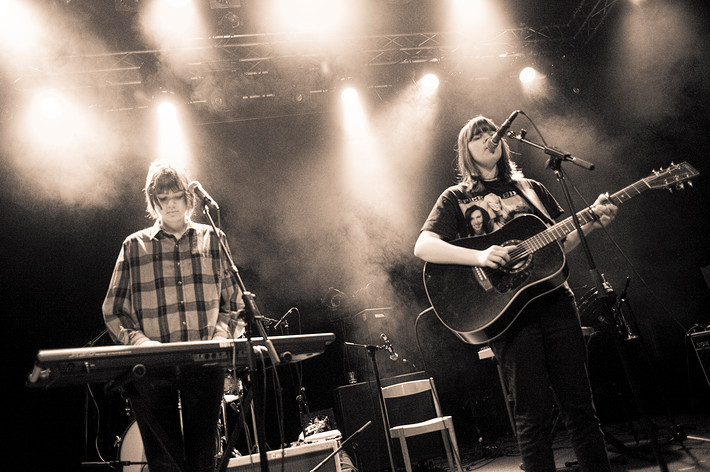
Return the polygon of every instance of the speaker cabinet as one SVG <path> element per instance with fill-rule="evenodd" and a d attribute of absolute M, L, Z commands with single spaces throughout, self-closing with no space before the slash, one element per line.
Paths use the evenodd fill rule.
<path fill-rule="evenodd" d="M 335 440 L 326 440 L 313 443 L 290 447 L 283 450 L 276 450 L 267 452 L 267 458 L 270 470 L 280 470 L 283 462 L 283 470 L 291 472 L 308 472 L 314 468 L 330 454 L 339 447 L 339 442 Z M 228 460 L 227 472 L 255 472 L 261 470 L 260 454 L 255 454 L 248 456 L 241 456 Z M 340 454 L 336 454 L 317 470 L 325 472 L 341 472 L 340 461 Z"/>
<path fill-rule="evenodd" d="M 373 472 L 390 468 L 386 439 L 380 408 L 376 381 L 357 383 L 336 388 L 334 392 L 338 428 L 346 439 L 368 421 L 372 421 L 371 425 L 346 445 L 345 449 L 360 472 Z M 443 447 L 441 437 L 427 435 L 411 438 L 409 444 L 410 455 L 413 463 L 443 454 Z M 386 386 L 411 380 L 424 379 L 428 377 L 424 371 L 410 373 L 381 379 L 381 386 Z M 421 415 L 417 405 L 409 405 L 410 411 L 390 411 L 390 416 L 395 415 L 399 417 L 412 415 L 412 422 L 419 421 L 416 417 Z M 401 454 L 398 444 L 393 444 L 393 453 L 395 465 L 401 463 Z M 427 405 L 421 409 L 428 409 Z"/>

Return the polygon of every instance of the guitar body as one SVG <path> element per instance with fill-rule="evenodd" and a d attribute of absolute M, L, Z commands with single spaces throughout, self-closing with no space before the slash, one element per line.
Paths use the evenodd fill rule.
<path fill-rule="evenodd" d="M 559 243 L 555 241 L 529 254 L 509 267 L 494 269 L 457 265 L 426 263 L 424 267 L 424 283 L 428 298 L 436 314 L 442 323 L 464 341 L 471 344 L 483 344 L 501 335 L 513 322 L 528 303 L 562 285 L 568 277 L 565 255 Z M 515 218 L 493 233 L 481 236 L 462 238 L 451 242 L 453 244 L 471 249 L 484 250 L 492 245 L 513 246 L 545 230 L 546 226 L 541 219 L 533 215 L 522 215 Z"/>

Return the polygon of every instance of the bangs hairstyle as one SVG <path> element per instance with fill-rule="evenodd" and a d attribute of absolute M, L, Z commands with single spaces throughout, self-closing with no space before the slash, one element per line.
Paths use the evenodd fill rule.
<path fill-rule="evenodd" d="M 159 204 L 157 200 L 157 195 L 172 192 L 177 193 L 184 192 L 187 206 L 189 210 L 188 216 L 191 216 L 195 206 L 195 199 L 193 194 L 188 189 L 188 179 L 185 171 L 177 169 L 168 163 L 162 162 L 153 162 L 150 167 L 146 179 L 144 191 L 146 202 L 146 210 L 149 216 L 155 220 L 159 219 L 159 214 L 155 208 L 159 208 Z"/>
<path fill-rule="evenodd" d="M 480 136 L 485 133 L 496 132 L 498 128 L 493 121 L 481 115 L 478 115 L 467 122 L 460 131 L 458 137 L 456 150 L 457 154 L 457 164 L 456 168 L 458 181 L 463 186 L 465 191 L 472 192 L 483 190 L 480 174 L 468 149 L 468 144 L 471 140 Z M 499 177 L 506 181 L 510 181 L 522 175 L 510 158 L 511 152 L 505 140 L 501 140 L 501 157 L 497 164 Z"/>

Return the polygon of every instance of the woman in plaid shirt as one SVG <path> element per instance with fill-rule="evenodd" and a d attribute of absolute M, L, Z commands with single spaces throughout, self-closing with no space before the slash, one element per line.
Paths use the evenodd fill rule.
<path fill-rule="evenodd" d="M 215 233 L 212 227 L 191 221 L 190 217 L 196 205 L 196 198 L 188 189 L 188 180 L 185 172 L 165 163 L 153 163 L 149 169 L 144 190 L 148 214 L 156 221 L 153 226 L 137 232 L 124 239 L 103 305 L 104 320 L 112 339 L 120 344 L 143 345 L 189 341 L 230 339 L 239 325 L 237 313 L 243 306 L 241 293 L 217 237 L 227 245 L 224 232 Z M 151 472 L 174 471 L 214 471 L 216 462 L 217 426 L 225 379 L 225 368 L 186 367 L 163 373 L 152 371 L 129 384 L 126 390 L 142 436 L 145 451 Z"/>

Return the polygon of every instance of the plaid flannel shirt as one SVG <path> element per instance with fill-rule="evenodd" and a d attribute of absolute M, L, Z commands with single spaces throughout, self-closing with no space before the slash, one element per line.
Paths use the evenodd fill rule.
<path fill-rule="evenodd" d="M 237 321 L 237 311 L 243 307 L 240 290 L 213 230 L 210 226 L 189 221 L 187 229 L 179 240 L 161 229 L 157 221 L 154 226 L 135 233 L 125 239 L 118 257 L 102 309 L 105 323 L 113 340 L 123 344 L 141 344 L 147 341 L 174 342 L 232 338 Z M 220 230 L 220 236 L 226 244 L 226 236 Z"/>

